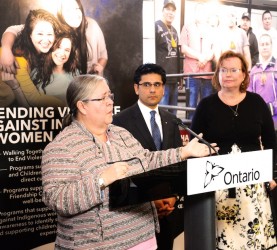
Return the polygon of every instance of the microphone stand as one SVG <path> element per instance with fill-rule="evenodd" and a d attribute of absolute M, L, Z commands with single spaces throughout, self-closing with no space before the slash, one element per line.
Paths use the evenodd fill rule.
<path fill-rule="evenodd" d="M 182 120 L 177 118 L 175 121 L 176 121 L 177 125 L 183 128 L 189 132 L 189 133 L 195 137 L 204 144 L 208 146 L 209 150 L 209 154 L 210 156 L 212 155 L 211 150 L 212 150 L 218 155 L 219 155 L 216 149 L 208 142 L 202 138 L 200 137 L 186 125 L 181 121 Z"/>
<path fill-rule="evenodd" d="M 215 203 L 215 192 L 209 192 L 200 194 L 188 196 L 185 197 L 186 204 L 184 208 L 184 222 L 185 244 L 185 250 L 216 250 L 216 235 L 215 218 L 216 214 Z M 195 132 L 188 128 L 178 117 L 175 121 L 178 125 L 186 130 L 200 141 L 209 147 L 210 155 L 212 150 L 218 154 L 214 147 L 208 142 L 202 138 L 198 136 Z"/>

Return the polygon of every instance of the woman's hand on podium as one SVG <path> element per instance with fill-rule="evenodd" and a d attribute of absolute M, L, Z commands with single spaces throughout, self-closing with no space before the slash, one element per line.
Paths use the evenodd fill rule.
<path fill-rule="evenodd" d="M 187 145 L 181 148 L 181 156 L 182 160 L 184 160 L 190 157 L 202 157 L 210 155 L 210 151 L 212 154 L 218 152 L 219 148 L 220 147 L 216 147 L 217 143 L 213 143 L 209 144 L 217 151 L 215 152 L 211 147 L 210 149 L 208 145 L 201 143 L 199 143 L 199 139 L 195 137 L 195 138 L 190 141 L 189 141 Z M 201 132 L 198 136 L 199 136 L 201 139 L 203 135 Z"/>
<path fill-rule="evenodd" d="M 114 182 L 114 181 L 125 178 L 128 174 L 128 170 L 130 166 L 125 162 L 115 162 L 108 168 L 104 170 L 101 174 L 101 178 L 104 180 L 105 186 L 107 186 Z"/>

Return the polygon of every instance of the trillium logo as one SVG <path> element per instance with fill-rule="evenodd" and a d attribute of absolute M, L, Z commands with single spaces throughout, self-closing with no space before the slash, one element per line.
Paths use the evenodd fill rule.
<path fill-rule="evenodd" d="M 272 180 L 272 168 L 273 150 L 261 150 L 259 151 L 246 152 L 235 154 L 230 154 L 213 156 L 200 158 L 188 159 L 187 164 L 187 194 L 191 195 L 220 190 L 247 185 L 265 182 Z M 200 182 L 204 182 L 199 184 L 199 175 L 201 179 Z"/>
<path fill-rule="evenodd" d="M 215 164 L 210 162 L 211 161 L 207 161 L 206 164 L 206 171 L 205 175 L 204 188 L 206 188 L 214 179 L 216 177 L 224 170 L 224 168 L 220 166 L 216 165 Z"/>

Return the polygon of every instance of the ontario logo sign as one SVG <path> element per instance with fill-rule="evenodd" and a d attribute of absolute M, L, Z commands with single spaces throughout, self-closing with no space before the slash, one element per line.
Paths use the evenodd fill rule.
<path fill-rule="evenodd" d="M 187 194 L 189 195 L 208 192 L 218 190 L 242 186 L 252 184 L 266 182 L 272 180 L 272 150 L 265 150 L 261 151 L 255 151 L 243 153 L 214 156 L 200 158 L 188 159 L 187 168 Z"/>

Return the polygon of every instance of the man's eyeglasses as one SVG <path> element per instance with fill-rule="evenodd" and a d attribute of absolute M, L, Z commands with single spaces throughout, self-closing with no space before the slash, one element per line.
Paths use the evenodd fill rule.
<path fill-rule="evenodd" d="M 148 82 L 145 82 L 137 84 L 146 88 L 151 88 L 153 86 L 156 88 L 158 88 L 162 86 L 164 84 L 161 82 L 153 82 L 155 83 Z"/>
<path fill-rule="evenodd" d="M 114 94 L 112 93 L 102 98 L 92 99 L 86 99 L 82 100 L 83 102 L 96 101 L 107 102 L 110 98 L 110 100 L 114 101 Z"/>
<path fill-rule="evenodd" d="M 230 74 L 234 74 L 238 73 L 243 69 L 238 69 L 234 68 L 228 69 L 224 68 L 220 68 L 219 71 L 221 74 L 227 74 L 229 71 Z"/>

